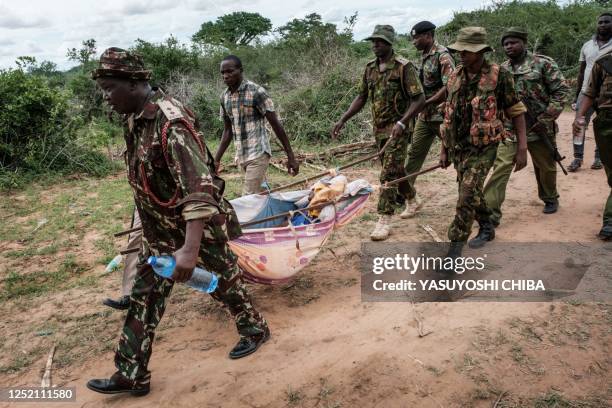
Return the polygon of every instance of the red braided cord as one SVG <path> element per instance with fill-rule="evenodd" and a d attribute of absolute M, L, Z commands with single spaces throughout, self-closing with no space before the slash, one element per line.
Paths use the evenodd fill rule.
<path fill-rule="evenodd" d="M 161 201 L 151 190 L 145 172 L 144 163 L 141 163 L 140 169 L 141 175 L 141 179 L 145 193 L 158 205 L 165 208 L 173 206 L 177 201 L 179 196 L 180 190 L 178 186 L 177 187 L 172 198 L 166 202 Z M 202 154 L 206 153 L 204 147 L 194 127 L 185 118 L 179 118 L 177 121 L 182 123 L 188 130 L 197 143 Z M 167 132 L 171 124 L 176 122 L 167 121 L 162 128 L 161 138 L 162 146 L 162 151 L 167 164 L 170 162 L 167 147 Z"/>

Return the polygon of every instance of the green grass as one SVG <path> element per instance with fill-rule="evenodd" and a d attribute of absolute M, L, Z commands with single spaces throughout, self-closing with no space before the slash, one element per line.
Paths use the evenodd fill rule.
<path fill-rule="evenodd" d="M 71 279 L 80 275 L 88 268 L 77 261 L 74 255 L 70 254 L 65 256 L 57 269 L 50 271 L 46 270 L 42 270 L 24 274 L 20 274 L 13 270 L 9 271 L 4 281 L 4 286 L 0 294 L 0 300 L 6 300 L 24 296 L 39 296 L 46 293 L 72 287 Z"/>

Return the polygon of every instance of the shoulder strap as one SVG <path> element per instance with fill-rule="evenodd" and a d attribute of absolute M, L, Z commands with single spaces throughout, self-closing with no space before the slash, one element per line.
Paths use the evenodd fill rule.
<path fill-rule="evenodd" d="M 409 95 L 407 95 L 405 87 L 405 80 L 404 76 L 405 72 L 404 73 L 405 65 L 406 65 L 410 63 L 409 61 L 402 59 L 403 60 L 397 59 L 400 64 L 400 83 L 401 93 L 404 100 L 409 101 L 410 99 Z M 404 64 L 403 61 L 407 61 Z"/>
<path fill-rule="evenodd" d="M 164 115 L 168 120 L 168 121 L 172 121 L 183 117 L 181 110 L 174 105 L 171 101 L 172 100 L 164 99 L 157 102 L 157 104 L 160 108 Z"/>

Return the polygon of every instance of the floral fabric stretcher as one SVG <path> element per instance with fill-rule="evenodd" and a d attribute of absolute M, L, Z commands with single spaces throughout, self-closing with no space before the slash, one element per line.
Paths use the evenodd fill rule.
<path fill-rule="evenodd" d="M 330 237 L 335 229 L 348 223 L 362 212 L 372 190 L 368 182 L 361 179 L 348 183 L 342 174 L 333 178 L 325 178 L 317 182 L 318 187 L 322 183 L 334 186 L 344 183 L 345 187 L 343 194 L 334 194 L 336 203 L 323 208 L 314 223 L 294 226 L 291 222 L 292 217 L 308 204 L 308 200 L 311 190 L 292 191 L 267 195 L 250 195 L 231 200 L 233 206 L 241 223 L 250 222 L 286 212 L 290 212 L 289 216 L 249 226 L 243 229 L 243 235 L 229 243 L 230 247 L 239 258 L 238 263 L 243 271 L 245 279 L 252 282 L 264 284 L 275 284 L 287 282 L 311 262 Z"/>

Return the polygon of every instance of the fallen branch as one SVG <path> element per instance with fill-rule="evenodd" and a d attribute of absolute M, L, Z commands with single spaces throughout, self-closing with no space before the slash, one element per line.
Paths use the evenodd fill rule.
<path fill-rule="evenodd" d="M 424 333 L 423 330 L 423 322 L 421 318 L 420 319 L 419 314 L 416 309 L 414 302 L 410 302 L 410 303 L 412 307 L 414 320 L 416 321 L 417 325 L 417 331 L 420 338 L 424 337 L 432 333 L 434 331 L 430 330 Z"/>
<path fill-rule="evenodd" d="M 435 242 L 443 242 L 443 241 L 433 229 L 430 225 L 426 224 L 420 224 L 420 225 L 432 238 Z"/>
<path fill-rule="evenodd" d="M 507 393 L 507 391 L 503 391 L 498 397 L 494 404 L 493 404 L 492 408 L 497 408 L 499 403 L 500 403 L 502 399 Z"/>
<path fill-rule="evenodd" d="M 52 378 L 51 374 L 52 370 L 53 359 L 56 348 L 56 347 L 57 346 L 53 345 L 49 353 L 46 364 L 45 371 L 42 378 L 41 383 L 41 387 L 51 387 L 52 385 Z"/>

